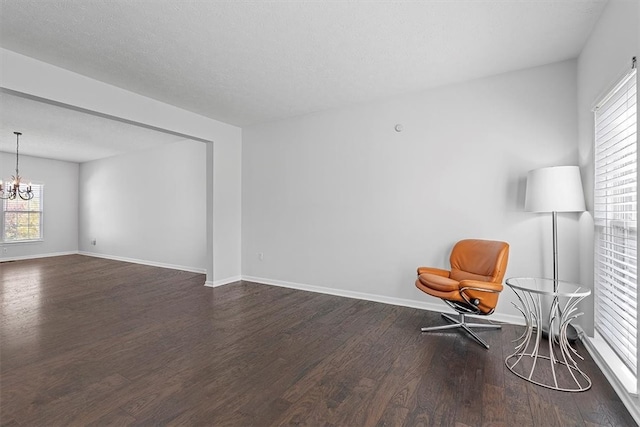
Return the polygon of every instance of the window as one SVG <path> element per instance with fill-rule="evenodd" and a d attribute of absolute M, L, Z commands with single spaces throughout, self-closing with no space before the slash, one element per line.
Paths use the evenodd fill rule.
<path fill-rule="evenodd" d="M 636 72 L 634 68 L 595 108 L 595 158 L 594 191 L 595 251 L 594 293 L 595 311 L 595 329 L 637 378 L 637 176 L 637 131 Z"/>
<path fill-rule="evenodd" d="M 3 242 L 14 242 L 34 240 L 39 240 L 43 238 L 42 227 L 43 205 L 43 185 L 32 184 L 32 190 L 35 196 L 30 200 L 23 200 L 18 197 L 13 200 L 3 200 Z"/>

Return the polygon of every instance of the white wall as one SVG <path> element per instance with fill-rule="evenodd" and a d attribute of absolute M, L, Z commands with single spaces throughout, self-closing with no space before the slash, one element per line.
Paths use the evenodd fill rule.
<path fill-rule="evenodd" d="M 415 268 L 420 265 L 445 266 L 454 241 L 468 237 L 507 240 L 511 245 L 511 259 L 506 276 L 552 276 L 551 216 L 523 212 L 526 172 L 544 166 L 577 164 L 576 69 L 575 60 L 431 90 L 414 95 L 252 127 L 243 130 L 242 197 L 242 228 L 243 276 L 371 294 L 411 301 L 424 301 L 427 297 L 414 287 Z M 578 279 L 577 257 L 576 214 L 560 214 L 560 277 L 569 280 Z M 502 313 L 517 314 L 508 302 L 515 297 L 506 291 L 497 310 Z M 393 130 L 397 122 L 405 127 L 399 134 Z"/>
<path fill-rule="evenodd" d="M 43 226 L 44 240 L 39 242 L 17 243 L 0 243 L 0 260 L 7 260 L 70 253 L 75 253 L 78 249 L 78 180 L 79 168 L 77 163 L 59 161 L 20 155 L 19 163 L 21 176 L 32 182 L 44 185 L 43 204 L 44 208 L 43 219 Z M 0 174 L 3 179 L 9 179 L 15 172 L 15 153 L 0 152 Z M 15 143 L 15 136 L 11 135 L 6 137 Z M 0 208 L 0 221 L 2 218 L 2 213 Z M 22 145 L 26 142 L 21 140 Z"/>
<path fill-rule="evenodd" d="M 207 282 L 215 284 L 221 284 L 240 278 L 241 200 L 240 196 L 242 132 L 240 128 L 205 117 L 125 90 L 22 55 L 0 48 L 0 84 L 1 88 L 119 118 L 213 142 L 213 148 L 207 151 L 208 174 L 206 195 L 207 203 Z"/>
<path fill-rule="evenodd" d="M 625 1 L 615 0 L 609 2 L 578 59 L 578 77 L 579 157 L 588 212 L 580 216 L 580 282 L 593 289 L 593 273 L 594 263 L 593 202 L 594 136 L 593 132 L 594 122 L 592 110 L 596 102 L 610 90 L 618 79 L 631 68 L 631 58 L 639 54 L 639 3 L 635 1 Z M 593 337 L 593 297 L 589 305 L 584 304 L 585 313 L 583 324 L 589 336 Z"/>
<path fill-rule="evenodd" d="M 205 271 L 207 262 L 206 219 L 206 143 L 187 140 L 150 149 L 80 164 L 79 203 L 80 207 L 79 236 L 79 249 L 83 252 L 114 257 L 125 258 L 195 271 Z M 90 243 L 96 238 L 96 246 Z"/>

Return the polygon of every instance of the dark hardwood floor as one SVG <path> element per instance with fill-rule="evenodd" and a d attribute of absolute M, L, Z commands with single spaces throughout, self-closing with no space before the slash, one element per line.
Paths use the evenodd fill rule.
<path fill-rule="evenodd" d="M 504 366 L 504 359 L 513 349 L 511 341 L 519 335 L 521 327 L 507 325 L 500 331 L 480 332 L 492 346 L 488 351 L 460 332 L 420 334 L 419 326 L 442 323 L 438 313 L 244 282 L 213 289 L 203 287 L 203 275 L 75 255 L 0 264 L 1 326 L 0 424 L 4 426 L 149 425 L 274 426 L 280 425 L 345 426 L 633 426 L 635 422 L 580 343 L 577 350 L 586 358 L 582 365 L 594 383 L 592 389 L 583 393 L 566 393 L 547 390 L 519 379 Z"/>

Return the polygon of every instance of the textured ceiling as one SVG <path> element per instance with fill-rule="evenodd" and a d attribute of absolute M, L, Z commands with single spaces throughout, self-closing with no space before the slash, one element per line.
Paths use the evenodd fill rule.
<path fill-rule="evenodd" d="M 0 44 L 5 48 L 197 113 L 232 124 L 244 126 L 367 101 L 455 82 L 574 58 L 578 55 L 606 2 L 602 0 L 564 0 L 334 1 L 124 1 L 53 1 L 3 0 L 0 4 Z"/>
<path fill-rule="evenodd" d="M 0 151 L 15 153 L 16 145 L 15 130 L 24 133 L 20 138 L 20 154 L 70 161 L 79 163 L 120 154 L 125 152 L 149 149 L 162 144 L 176 142 L 185 138 L 113 120 L 58 106 L 36 101 L 0 91 Z M 10 171 L 2 171 L 0 178 L 5 178 Z"/>

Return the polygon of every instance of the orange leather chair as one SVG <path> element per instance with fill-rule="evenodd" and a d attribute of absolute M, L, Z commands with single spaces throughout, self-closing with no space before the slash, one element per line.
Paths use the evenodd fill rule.
<path fill-rule="evenodd" d="M 427 294 L 440 298 L 459 313 L 459 320 L 442 312 L 443 317 L 453 323 L 442 326 L 428 327 L 421 328 L 422 332 L 458 328 L 464 329 L 481 344 L 488 348 L 488 344 L 484 341 L 474 332 L 470 328 L 483 328 L 500 329 L 501 325 L 473 323 L 466 323 L 465 315 L 489 315 L 493 313 L 497 304 L 499 295 L 503 288 L 502 282 L 508 262 L 509 245 L 505 242 L 485 240 L 470 239 L 460 241 L 453 247 L 450 257 L 451 270 L 428 267 L 419 267 L 417 271 L 418 277 L 415 283 L 416 287 Z"/>

